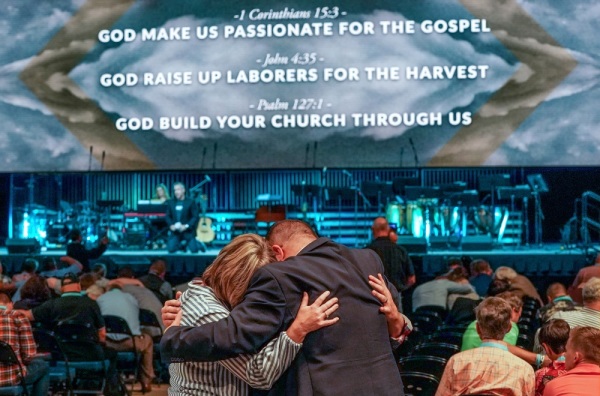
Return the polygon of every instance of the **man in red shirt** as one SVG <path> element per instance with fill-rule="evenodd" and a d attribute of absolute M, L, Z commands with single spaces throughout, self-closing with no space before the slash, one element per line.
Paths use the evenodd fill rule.
<path fill-rule="evenodd" d="M 45 396 L 48 394 L 49 382 L 49 366 L 47 362 L 43 360 L 35 358 L 36 352 L 36 346 L 29 320 L 20 311 L 13 311 L 13 304 L 9 297 L 4 293 L 0 293 L 0 339 L 6 342 L 11 346 L 22 365 L 24 370 L 24 380 L 27 385 L 32 387 L 31 395 L 36 396 Z M 19 369 L 18 365 L 14 365 L 0 364 L 0 386 L 13 386 L 19 384 Z"/>
<path fill-rule="evenodd" d="M 543 395 L 546 396 L 597 396 L 600 391 L 600 330 L 592 327 L 576 327 L 571 329 L 569 339 L 566 346 L 565 361 L 565 366 L 568 372 L 561 376 L 547 383 Z"/>

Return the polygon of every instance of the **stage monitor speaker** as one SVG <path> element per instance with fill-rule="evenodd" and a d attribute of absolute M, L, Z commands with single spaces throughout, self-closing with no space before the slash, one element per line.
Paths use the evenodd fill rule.
<path fill-rule="evenodd" d="M 449 238 L 450 237 L 444 236 L 430 236 L 429 241 L 430 244 L 429 247 L 432 250 L 446 250 L 450 247 Z"/>
<path fill-rule="evenodd" d="M 398 236 L 398 244 L 406 249 L 408 253 L 427 253 L 427 242 L 425 238 L 421 237 L 421 238 L 410 236 Z"/>
<path fill-rule="evenodd" d="M 462 240 L 462 251 L 475 250 L 492 250 L 493 246 L 492 236 L 465 236 Z"/>
<path fill-rule="evenodd" d="M 6 244 L 7 250 L 9 254 L 39 254 L 41 250 L 41 246 L 39 242 L 35 238 L 21 239 L 12 238 L 6 240 Z"/>

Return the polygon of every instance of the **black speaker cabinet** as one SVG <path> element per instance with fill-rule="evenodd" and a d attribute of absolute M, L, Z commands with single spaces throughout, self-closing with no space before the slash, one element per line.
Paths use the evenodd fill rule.
<path fill-rule="evenodd" d="M 492 250 L 493 246 L 493 241 L 491 236 L 483 235 L 479 236 L 467 236 L 463 237 L 462 242 L 462 251 L 473 250 L 482 250 L 486 251 L 488 250 Z"/>
<path fill-rule="evenodd" d="M 427 242 L 425 238 L 419 238 L 411 236 L 398 236 L 398 244 L 406 249 L 408 253 L 427 253 Z"/>
<path fill-rule="evenodd" d="M 12 238 L 6 240 L 6 244 L 7 250 L 9 254 L 39 254 L 41 250 L 41 246 L 39 242 L 34 238 L 24 239 L 20 239 Z"/>

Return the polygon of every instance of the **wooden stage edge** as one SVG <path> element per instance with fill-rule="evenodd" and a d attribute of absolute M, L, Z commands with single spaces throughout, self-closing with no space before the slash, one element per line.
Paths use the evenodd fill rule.
<path fill-rule="evenodd" d="M 534 247 L 528 246 L 494 248 L 490 250 L 432 250 L 425 253 L 411 253 L 417 276 L 421 281 L 444 272 L 448 258 L 467 256 L 473 259 L 485 259 L 495 268 L 502 266 L 508 266 L 529 277 L 549 279 L 554 278 L 565 279 L 574 277 L 579 269 L 590 264 L 598 250 L 593 248 L 587 249 L 577 248 L 565 249 L 558 244 L 548 244 Z M 169 254 L 166 250 L 122 250 L 110 249 L 97 261 L 106 264 L 109 272 L 109 277 L 114 277 L 119 268 L 129 265 L 138 276 L 146 273 L 153 257 L 164 257 L 168 263 L 167 279 L 174 285 L 187 282 L 195 276 L 201 275 L 219 253 L 221 247 L 209 247 L 206 252 Z M 0 248 L 0 255 L 6 275 L 18 272 L 24 259 L 31 256 L 26 254 L 9 254 L 6 248 Z M 64 254 L 64 249 L 53 250 L 49 249 L 33 256 L 40 259 L 46 256 L 58 257 Z"/>

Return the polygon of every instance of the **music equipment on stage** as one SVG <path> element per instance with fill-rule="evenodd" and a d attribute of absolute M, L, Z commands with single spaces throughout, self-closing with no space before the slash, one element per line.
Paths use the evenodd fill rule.
<path fill-rule="evenodd" d="M 427 241 L 424 237 L 404 236 L 398 236 L 398 244 L 406 249 L 408 253 L 427 253 Z"/>
<path fill-rule="evenodd" d="M 207 205 L 208 197 L 204 194 L 202 194 L 199 199 L 199 203 L 202 211 L 200 219 L 199 219 L 196 231 L 196 240 L 204 244 L 213 242 L 215 238 L 215 232 L 212 227 L 212 219 L 206 217 Z"/>
<path fill-rule="evenodd" d="M 167 208 L 167 204 L 158 202 L 154 203 L 148 200 L 139 200 L 137 204 L 137 212 L 145 214 L 145 213 L 154 214 L 166 214 Z"/>
<path fill-rule="evenodd" d="M 41 246 L 38 240 L 34 238 L 20 239 L 14 238 L 10 238 L 6 240 L 6 244 L 7 250 L 9 254 L 39 254 L 41 250 Z"/>

